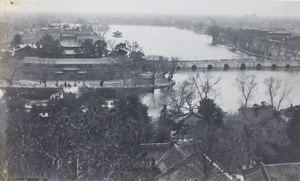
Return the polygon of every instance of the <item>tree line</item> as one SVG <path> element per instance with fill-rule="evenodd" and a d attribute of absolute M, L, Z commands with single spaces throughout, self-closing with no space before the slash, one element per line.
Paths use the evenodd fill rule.
<path fill-rule="evenodd" d="M 219 44 L 228 45 L 232 46 L 232 50 L 237 50 L 235 49 L 241 50 L 247 53 L 256 55 L 259 57 L 272 57 L 280 60 L 285 59 L 290 59 L 297 60 L 298 55 L 300 51 L 300 41 L 298 38 L 290 36 L 282 37 L 279 39 L 272 39 L 272 37 L 268 37 L 268 35 L 260 30 L 248 29 L 237 29 L 229 27 L 212 26 L 208 28 L 207 32 L 212 38 L 212 44 Z"/>

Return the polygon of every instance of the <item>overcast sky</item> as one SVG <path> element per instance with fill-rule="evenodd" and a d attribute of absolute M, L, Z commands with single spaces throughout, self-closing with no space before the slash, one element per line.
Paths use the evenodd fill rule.
<path fill-rule="evenodd" d="M 256 14 L 260 16 L 295 16 L 300 17 L 300 0 L 0 0 L 1 13 L 14 12 L 18 11 L 20 12 L 24 11 L 37 12 L 73 12 L 112 13 L 110 14 L 119 13 L 128 13 L 139 14 L 143 13 L 150 14 L 190 14 L 213 15 L 243 15 Z M 5 11 L 1 11 L 3 7 Z"/>

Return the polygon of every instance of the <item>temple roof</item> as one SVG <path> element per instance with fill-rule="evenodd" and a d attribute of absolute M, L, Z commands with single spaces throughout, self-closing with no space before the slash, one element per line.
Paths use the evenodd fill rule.
<path fill-rule="evenodd" d="M 161 180 L 167 179 L 170 175 L 176 180 L 180 179 L 179 175 L 183 174 L 189 174 L 189 178 L 194 178 L 195 174 L 191 173 L 190 174 L 186 173 L 191 170 L 186 170 L 186 165 L 200 172 L 199 174 L 201 175 L 201 168 L 199 171 L 199 162 L 195 159 L 194 155 L 185 148 L 189 143 L 178 142 L 176 143 L 158 143 L 142 144 L 141 147 L 140 154 L 143 154 L 148 159 L 154 158 L 155 162 L 155 166 L 160 170 L 161 174 L 156 177 Z M 215 168 L 219 174 L 213 175 L 211 177 L 216 180 L 230 180 L 230 178 L 214 163 Z"/>
<path fill-rule="evenodd" d="M 185 122 L 190 119 L 197 119 L 201 118 L 200 115 L 199 115 L 196 113 L 192 111 L 186 114 L 184 114 L 175 118 L 174 121 L 174 122 L 178 123 L 183 121 L 184 122 Z"/>
<path fill-rule="evenodd" d="M 300 181 L 300 162 L 295 162 L 297 163 L 290 163 L 272 164 L 267 164 L 265 165 L 265 169 L 271 181 L 283 181 L 290 180 L 288 181 L 296 180 Z"/>
<path fill-rule="evenodd" d="M 255 167 L 247 170 L 242 171 L 244 172 L 245 181 L 250 181 L 254 180 L 263 181 L 283 181 L 287 180 L 292 181 L 296 181 L 300 180 L 300 162 L 297 162 L 293 163 L 289 163 L 269 164 L 265 164 L 261 163 Z"/>

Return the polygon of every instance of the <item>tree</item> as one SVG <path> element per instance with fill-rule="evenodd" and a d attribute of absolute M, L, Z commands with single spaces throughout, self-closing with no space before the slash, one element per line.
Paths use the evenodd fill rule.
<path fill-rule="evenodd" d="M 288 40 L 287 45 L 286 43 L 286 48 L 289 52 L 294 58 L 295 62 L 297 59 L 297 57 L 300 51 L 300 42 L 299 40 L 291 39 L 293 40 Z"/>
<path fill-rule="evenodd" d="M 253 97 L 254 91 L 256 90 L 257 82 L 255 80 L 256 77 L 254 75 L 250 75 L 246 74 L 244 72 L 239 75 L 238 76 L 235 81 L 236 84 L 243 97 L 244 101 L 245 102 L 241 103 L 243 107 L 247 107 L 249 102 Z"/>
<path fill-rule="evenodd" d="M 246 108 L 244 107 L 240 109 L 238 114 L 236 115 L 229 116 L 226 121 L 226 124 L 231 124 L 232 126 L 231 131 L 235 132 L 236 136 L 241 137 L 241 144 L 240 151 L 236 152 L 239 157 L 243 159 L 242 164 L 249 168 L 254 164 L 262 161 L 265 163 L 276 163 L 280 161 L 281 155 L 278 148 L 284 148 L 290 144 L 288 137 L 287 139 L 286 128 L 287 124 L 281 118 L 279 112 L 275 111 L 272 106 L 262 104 L 260 105 L 256 105 L 250 108 Z"/>
<path fill-rule="evenodd" d="M 282 42 L 276 42 L 273 44 L 273 48 L 274 48 L 276 52 L 278 57 L 279 57 L 282 51 L 283 51 L 284 45 Z"/>
<path fill-rule="evenodd" d="M 13 115 L 10 119 L 8 134 L 10 154 L 9 156 L 11 169 L 24 175 L 33 175 L 41 176 L 45 174 L 49 176 L 56 175 L 58 180 L 91 180 L 96 178 L 104 180 L 135 180 L 140 177 L 141 165 L 139 165 L 138 151 L 141 143 L 149 141 L 153 136 L 151 121 L 147 114 L 147 107 L 141 104 L 139 98 L 135 96 L 122 97 L 114 109 L 109 110 L 101 106 L 102 102 L 98 95 L 87 92 L 80 100 L 71 94 L 65 93 L 63 99 L 54 100 L 50 100 L 46 109 L 34 106 L 30 113 L 26 114 Z M 48 112 L 48 117 L 40 117 L 40 112 Z M 100 101 L 87 101 L 92 99 Z"/>
<path fill-rule="evenodd" d="M 47 83 L 49 75 L 54 72 L 51 71 L 56 62 L 50 59 L 39 59 L 38 63 L 36 65 L 35 70 L 35 74 L 38 79 L 44 84 L 44 87 L 47 87 L 46 83 Z"/>
<path fill-rule="evenodd" d="M 159 56 L 154 55 L 150 55 L 146 57 L 147 61 L 146 64 L 147 68 L 146 68 L 148 72 L 152 73 L 151 74 L 152 84 L 155 85 L 155 81 L 159 75 L 159 74 L 161 71 L 161 61 L 158 60 Z"/>
<path fill-rule="evenodd" d="M 126 43 L 120 43 L 116 45 L 114 49 L 115 50 L 111 52 L 110 55 L 113 56 L 119 56 L 119 55 L 123 56 L 127 55 L 128 51 L 127 53 L 128 49 Z"/>
<path fill-rule="evenodd" d="M 204 121 L 208 124 L 214 124 L 219 126 L 223 124 L 224 113 L 221 108 L 220 108 L 216 105 L 212 99 L 205 98 L 200 101 L 200 105 L 198 108 L 198 114 L 201 116 L 202 120 L 203 121 Z"/>
<path fill-rule="evenodd" d="M 92 39 L 85 39 L 83 43 L 82 41 L 81 47 L 81 51 L 83 55 L 84 58 L 91 58 L 95 57 L 95 48 L 94 43 Z M 101 47 L 99 47 L 99 50 L 101 50 Z M 100 41 L 99 43 L 101 43 Z M 101 55 L 102 57 L 102 54 Z"/>
<path fill-rule="evenodd" d="M 195 98 L 195 88 L 191 82 L 185 81 L 175 89 L 167 91 L 163 96 L 162 98 L 167 105 L 170 106 L 170 112 L 171 112 L 175 115 L 179 115 L 183 113 L 183 111 L 194 111 L 192 110 L 196 107 L 197 103 L 194 102 Z"/>
<path fill-rule="evenodd" d="M 217 93 L 216 92 L 215 87 L 219 82 L 222 79 L 219 77 L 216 78 L 211 72 L 206 71 L 204 72 L 199 72 L 195 73 L 191 79 L 192 83 L 193 82 L 199 96 L 201 100 L 209 98 L 211 96 L 213 96 L 212 99 L 215 99 Z"/>
<path fill-rule="evenodd" d="M 279 79 L 276 80 L 275 78 L 271 77 L 264 79 L 264 83 L 267 88 L 267 94 L 268 94 L 270 98 L 271 106 L 276 107 L 277 112 L 278 111 L 282 102 L 286 99 L 289 94 L 290 94 L 291 90 L 286 84 L 283 88 L 282 90 L 282 83 Z M 275 106 L 274 99 L 276 98 L 279 93 L 279 97 L 277 106 Z M 280 91 L 281 89 L 281 92 L 278 91 Z"/>
<path fill-rule="evenodd" d="M 291 150 L 291 155 L 289 155 L 290 161 L 299 161 L 300 159 L 299 155 L 300 147 L 300 135 L 298 130 L 300 130 L 300 111 L 299 107 L 297 110 L 296 105 L 293 109 L 292 116 L 288 123 L 288 128 L 287 132 L 289 137 L 290 138 L 292 143 Z"/>
<path fill-rule="evenodd" d="M 110 54 L 115 51 L 115 48 L 116 42 L 113 38 L 113 40 L 108 40 L 107 43 L 109 54 Z"/>
<path fill-rule="evenodd" d="M 38 52 L 39 57 L 46 58 L 58 58 L 62 57 L 63 51 L 63 49 L 61 48 L 58 40 L 54 40 L 53 37 L 48 34 L 47 34 L 43 36 L 39 43 L 42 46 L 37 50 Z"/>
<path fill-rule="evenodd" d="M 210 26 L 207 31 L 208 31 L 208 34 L 212 36 L 212 44 L 214 44 L 218 43 L 218 40 L 220 32 L 220 27 L 216 26 Z"/>
<path fill-rule="evenodd" d="M 22 42 L 22 36 L 18 34 L 16 34 L 13 39 L 11 43 L 11 46 L 17 49 L 18 49 L 21 47 L 19 46 Z"/>
<path fill-rule="evenodd" d="M 13 55 L 17 58 L 15 59 L 21 60 L 25 58 L 25 57 L 36 56 L 36 51 L 32 48 L 29 46 L 25 46 L 27 47 L 21 48 L 15 51 L 15 55 Z"/>
<path fill-rule="evenodd" d="M 123 82 L 124 87 L 126 84 L 127 86 L 127 81 L 129 74 L 130 76 L 129 67 L 129 61 L 128 61 L 126 56 L 120 56 L 116 57 L 116 59 L 117 63 L 115 67 L 117 74 L 117 76 L 121 78 Z"/>
<path fill-rule="evenodd" d="M 0 131 L 0 179 L 4 181 L 8 181 L 8 167 L 7 156 L 8 152 L 6 144 L 6 141 L 4 137 L 5 133 L 3 132 L 6 131 L 2 128 Z"/>
<path fill-rule="evenodd" d="M 237 151 L 240 144 L 240 138 L 233 134 L 235 133 L 230 131 L 231 127 L 223 124 L 224 115 L 222 110 L 215 104 L 213 100 L 209 99 L 205 99 L 201 101 L 199 109 L 200 118 L 192 125 L 185 126 L 186 131 L 190 140 L 183 149 L 189 153 L 191 161 L 184 165 L 186 168 L 194 173 L 197 180 L 210 180 L 214 178 L 217 178 L 225 172 L 232 173 L 239 163 L 240 163 L 237 157 L 235 157 L 235 152 Z"/>
<path fill-rule="evenodd" d="M 171 114 L 172 115 L 167 109 L 167 105 L 164 105 L 162 110 L 161 111 L 159 119 L 158 118 L 155 134 L 155 142 L 159 143 L 168 142 L 170 141 L 170 134 L 172 130 L 173 129 L 175 124 L 171 118 Z"/>
<path fill-rule="evenodd" d="M 97 26 L 97 29 L 99 37 L 104 37 L 107 32 L 110 28 L 107 24 L 105 24 Z"/>
<path fill-rule="evenodd" d="M 12 56 L 10 52 L 5 51 L 3 54 L 3 56 L 0 63 L 0 78 L 3 80 L 8 82 L 10 84 L 8 85 L 13 85 L 13 80 L 18 73 L 19 72 L 20 64 L 16 59 L 16 58 Z"/>
<path fill-rule="evenodd" d="M 95 57 L 102 58 L 102 56 L 106 56 L 107 54 L 107 43 L 103 40 L 97 40 L 97 42 L 96 40 L 94 44 L 95 48 Z"/>
<path fill-rule="evenodd" d="M 275 80 L 273 77 L 269 77 L 264 80 L 264 84 L 265 84 L 268 90 L 267 92 L 270 97 L 271 105 L 272 106 L 274 107 L 274 99 L 277 95 L 278 91 L 280 88 L 281 87 L 281 83 L 279 79 Z"/>
<path fill-rule="evenodd" d="M 159 61 L 160 59 L 161 63 L 162 74 L 164 78 L 168 74 L 167 79 L 169 83 L 172 79 L 174 75 L 178 70 L 178 64 L 179 58 L 177 57 L 171 57 L 171 59 L 170 61 L 167 57 L 159 56 Z"/>

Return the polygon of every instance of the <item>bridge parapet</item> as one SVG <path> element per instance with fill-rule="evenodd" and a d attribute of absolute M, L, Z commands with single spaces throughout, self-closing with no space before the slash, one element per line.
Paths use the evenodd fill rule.
<path fill-rule="evenodd" d="M 179 61 L 178 66 L 180 66 L 180 68 L 187 69 L 191 69 L 193 66 L 193 69 L 197 68 L 204 69 L 225 69 L 225 67 L 230 69 L 240 69 L 241 67 L 242 66 L 246 68 L 257 69 L 266 68 L 270 68 L 274 69 L 279 68 L 288 68 L 286 69 L 293 68 L 299 68 L 300 64 L 300 61 L 260 61 L 253 59 L 222 59 L 218 60 L 185 60 Z"/>

